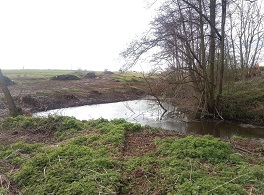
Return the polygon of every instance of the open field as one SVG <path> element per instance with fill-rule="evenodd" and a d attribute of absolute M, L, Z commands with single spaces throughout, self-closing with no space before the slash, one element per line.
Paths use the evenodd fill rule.
<path fill-rule="evenodd" d="M 11 79 L 27 78 L 36 79 L 48 79 L 54 76 L 64 74 L 72 74 L 78 71 L 66 70 L 50 70 L 26 69 L 21 69 L 19 70 L 2 70 L 3 74 L 7 76 Z"/>
<path fill-rule="evenodd" d="M 136 73 L 125 73 L 121 74 L 117 73 L 111 74 L 106 74 L 103 72 L 95 72 L 97 78 L 84 78 L 88 71 L 51 70 L 3 70 L 3 73 L 15 82 L 17 84 L 8 86 L 17 106 L 22 108 L 26 114 L 30 113 L 52 109 L 84 105 L 113 102 L 136 99 L 140 98 L 148 94 L 148 91 L 146 85 L 140 75 Z M 59 75 L 64 75 L 69 74 L 77 76 L 81 79 L 78 80 L 51 80 L 52 77 Z M 5 117 L 7 113 L 4 104 L 0 102 L 0 106 L 1 112 L 0 117 Z M 0 96 L 4 97 L 1 93 Z"/>

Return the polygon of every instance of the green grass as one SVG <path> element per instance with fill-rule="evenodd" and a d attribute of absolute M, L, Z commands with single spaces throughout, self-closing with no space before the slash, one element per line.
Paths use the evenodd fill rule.
<path fill-rule="evenodd" d="M 52 77 L 59 75 L 71 74 L 77 76 L 81 78 L 85 76 L 87 73 L 92 71 L 72 70 L 49 70 L 29 69 L 21 69 L 19 70 L 2 70 L 3 74 L 11 79 L 28 79 L 32 80 L 37 79 L 49 79 Z M 143 82 L 144 80 L 141 74 L 132 72 L 129 72 L 120 74 L 117 73 L 113 75 L 113 79 L 118 82 Z M 105 74 L 101 71 L 99 71 L 95 72 L 96 75 L 99 76 Z"/>
<path fill-rule="evenodd" d="M 66 74 L 76 74 L 76 71 L 68 70 L 47 70 L 29 69 L 21 70 L 23 69 L 19 70 L 2 70 L 3 74 L 11 79 L 20 78 L 40 79 L 45 79 L 50 78 L 54 76 Z"/>
<path fill-rule="evenodd" d="M 144 82 L 144 79 L 142 75 L 143 74 L 131 72 L 127 72 L 129 73 L 115 74 L 113 77 L 113 79 L 117 82 Z"/>
<path fill-rule="evenodd" d="M 221 105 L 223 113 L 227 118 L 236 119 L 255 119 L 264 124 L 264 80 L 239 81 L 228 86 L 225 86 L 223 95 L 221 101 Z"/>
<path fill-rule="evenodd" d="M 123 177 L 124 186 L 123 193 L 142 194 L 248 194 L 247 189 L 248 186 L 254 186 L 257 194 L 262 194 L 264 187 L 263 181 L 264 177 L 264 171 L 263 166 L 252 166 L 244 161 L 241 155 L 232 150 L 230 146 L 226 143 L 222 142 L 215 138 L 208 136 L 201 138 L 197 138 L 190 136 L 182 139 L 176 139 L 178 138 L 157 140 L 158 147 L 157 152 L 147 154 L 142 157 L 137 157 L 131 158 L 124 162 L 124 166 L 126 171 Z"/>
<path fill-rule="evenodd" d="M 94 120 L 83 122 L 70 117 L 51 117 L 45 118 L 30 118 L 24 117 L 10 118 L 0 121 L 0 133 L 7 131 L 21 131 L 48 135 L 55 138 L 53 144 L 36 143 L 30 144 L 21 141 L 7 145 L 0 145 L 0 170 L 2 182 L 0 188 L 0 194 L 12 194 L 5 181 L 9 181 L 21 194 L 129 194 L 248 194 L 250 189 L 255 194 L 264 194 L 264 172 L 263 165 L 252 165 L 240 154 L 235 152 L 228 143 L 219 140 L 210 136 L 199 137 L 189 136 L 185 138 L 175 138 L 155 139 L 157 149 L 139 156 L 122 156 L 126 141 L 125 136 L 126 132 L 136 132 L 145 130 L 141 125 L 129 123 L 122 119 L 117 119 L 110 121 L 103 119 Z M 252 156 L 257 163 L 263 161 L 263 157 Z"/>

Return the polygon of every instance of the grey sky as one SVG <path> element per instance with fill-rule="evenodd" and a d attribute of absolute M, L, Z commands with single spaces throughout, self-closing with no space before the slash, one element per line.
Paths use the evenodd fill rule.
<path fill-rule="evenodd" d="M 154 7 L 146 10 L 147 4 L 146 0 L 44 0 L 0 0 L 0 24 L 1 28 L 0 35 L 0 67 L 3 69 L 19 69 L 24 68 L 29 69 L 33 68 L 42 69 L 73 69 L 102 70 L 106 69 L 113 70 L 118 70 L 122 64 L 118 60 L 119 54 L 131 40 L 145 31 L 148 27 Z"/>

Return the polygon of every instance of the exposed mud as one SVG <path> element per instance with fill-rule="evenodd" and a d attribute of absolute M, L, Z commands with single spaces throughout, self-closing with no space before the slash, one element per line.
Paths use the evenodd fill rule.
<path fill-rule="evenodd" d="M 114 78 L 114 74 L 108 74 L 92 78 L 85 78 L 78 80 L 62 80 L 64 81 L 41 79 L 29 79 L 19 78 L 15 80 L 16 85 L 9 86 L 10 92 L 17 106 L 23 109 L 25 114 L 31 114 L 35 112 L 61 108 L 104 103 L 108 103 L 129 100 L 138 99 L 143 97 L 148 94 L 146 84 L 143 82 L 119 82 Z M 0 101 L 0 118 L 7 116 L 7 110 L 4 103 Z M 0 96 L 4 96 L 1 92 Z"/>

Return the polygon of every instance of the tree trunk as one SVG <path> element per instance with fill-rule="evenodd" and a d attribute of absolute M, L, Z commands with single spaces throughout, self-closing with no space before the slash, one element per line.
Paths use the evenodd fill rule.
<path fill-rule="evenodd" d="M 5 83 L 3 75 L 1 69 L 0 70 L 0 87 L 2 90 L 6 99 L 8 110 L 9 108 L 9 115 L 13 117 L 15 117 L 22 113 L 17 108 L 8 89 Z"/>
<path fill-rule="evenodd" d="M 215 56 L 216 44 L 215 40 L 216 36 L 216 28 L 215 30 L 216 22 L 216 14 L 215 10 L 216 6 L 216 0 L 210 0 L 210 23 L 211 21 L 210 30 L 210 37 L 209 56 L 209 84 L 208 82 L 209 88 L 208 86 L 209 91 L 208 95 L 209 95 L 207 107 L 209 112 L 212 113 L 214 112 L 214 107 L 215 107 L 214 103 L 215 103 L 214 99 L 215 89 L 215 73 L 214 75 L 215 67 Z"/>
<path fill-rule="evenodd" d="M 218 91 L 216 103 L 216 106 L 218 106 L 219 100 L 222 93 L 223 87 L 223 80 L 225 60 L 225 30 L 226 12 L 226 0 L 222 0 L 222 13 L 221 30 L 221 35 L 222 37 L 220 45 L 220 51 L 221 49 L 220 56 L 220 65 L 219 76 Z"/>

